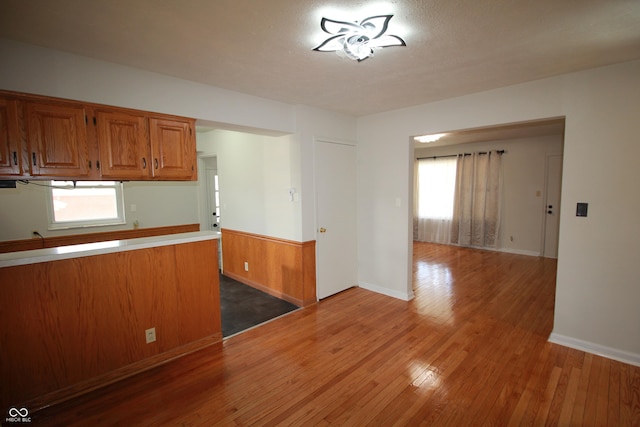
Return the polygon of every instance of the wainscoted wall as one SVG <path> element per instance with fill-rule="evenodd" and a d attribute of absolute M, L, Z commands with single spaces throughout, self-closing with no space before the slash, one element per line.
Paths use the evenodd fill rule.
<path fill-rule="evenodd" d="M 103 232 L 79 234 L 41 238 L 37 237 L 29 239 L 8 241 L 0 242 L 0 253 L 14 252 L 37 249 L 49 248 L 77 244 L 91 243 L 104 241 L 119 240 L 175 234 L 182 233 L 200 231 L 200 224 L 186 224 L 184 225 L 170 226 Z"/>
<path fill-rule="evenodd" d="M 277 297 L 281 298 L 299 306 L 307 306 L 316 303 L 315 256 L 315 241 L 297 242 L 237 231 L 222 229 L 223 271 L 225 275 Z M 247 262 L 248 269 L 244 270 Z"/>
<path fill-rule="evenodd" d="M 216 239 L 25 265 L 0 268 L 0 357 L 0 376 L 2 383 L 0 394 L 0 407 L 19 405 L 34 410 L 116 381 L 222 340 Z M 156 342 L 145 343 L 145 329 L 156 328 Z"/>

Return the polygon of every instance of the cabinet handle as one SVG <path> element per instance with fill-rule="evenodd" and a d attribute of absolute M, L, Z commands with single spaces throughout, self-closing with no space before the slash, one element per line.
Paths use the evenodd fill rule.
<path fill-rule="evenodd" d="M 96 167 L 99 171 L 100 167 L 100 163 L 99 160 L 97 161 L 96 162 Z"/>
<path fill-rule="evenodd" d="M 17 162 L 17 153 L 15 150 L 13 153 L 13 157 L 14 165 L 15 165 L 19 164 Z"/>
<path fill-rule="evenodd" d="M 153 159 L 155 160 L 155 169 L 158 169 L 158 160 L 157 158 Z"/>
<path fill-rule="evenodd" d="M 92 163 L 90 159 L 88 162 L 88 166 L 91 171 L 92 168 Z"/>
<path fill-rule="evenodd" d="M 142 158 L 143 165 L 143 169 L 146 169 L 147 165 L 146 158 Z"/>
<path fill-rule="evenodd" d="M 36 166 L 37 165 L 36 160 L 36 156 L 35 152 L 32 152 L 32 160 L 33 166 Z"/>

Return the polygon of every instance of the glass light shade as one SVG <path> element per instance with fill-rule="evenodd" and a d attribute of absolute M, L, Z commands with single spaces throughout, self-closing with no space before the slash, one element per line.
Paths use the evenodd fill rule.
<path fill-rule="evenodd" d="M 322 30 L 331 35 L 331 36 L 313 50 L 325 52 L 336 52 L 340 54 L 344 53 L 348 57 L 359 62 L 373 55 L 376 49 L 391 46 L 406 46 L 404 40 L 398 36 L 383 34 L 387 31 L 389 22 L 393 15 L 379 15 L 366 18 L 359 22 L 357 21 L 353 22 L 339 21 L 326 18 L 322 18 L 321 25 Z"/>

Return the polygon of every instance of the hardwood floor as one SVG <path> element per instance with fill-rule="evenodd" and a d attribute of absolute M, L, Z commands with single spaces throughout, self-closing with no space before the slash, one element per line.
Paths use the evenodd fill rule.
<path fill-rule="evenodd" d="M 416 299 L 406 302 L 355 288 L 236 336 L 215 347 L 203 350 L 80 398 L 31 414 L 35 425 L 279 425 L 421 425 L 440 426 L 581 425 L 640 426 L 640 368 L 546 342 L 552 328 L 556 264 L 555 260 L 427 244 L 414 244 L 414 283 Z"/>

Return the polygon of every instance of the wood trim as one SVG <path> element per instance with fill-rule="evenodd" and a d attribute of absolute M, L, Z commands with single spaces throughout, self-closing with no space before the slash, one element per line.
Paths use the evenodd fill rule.
<path fill-rule="evenodd" d="M 269 294 L 303 307 L 317 303 L 316 290 L 315 241 L 300 242 L 228 229 L 222 229 L 222 246 L 224 274 L 232 278 Z M 249 264 L 249 271 L 245 271 L 244 266 L 245 261 Z"/>
<path fill-rule="evenodd" d="M 267 242 L 270 242 L 299 247 L 305 244 L 314 244 L 315 246 L 315 241 L 301 242 L 285 239 L 263 235 L 240 231 L 236 230 L 226 229 L 221 229 L 221 232 L 229 236 L 232 235 L 248 237 L 255 240 L 259 240 Z"/>
<path fill-rule="evenodd" d="M 146 228 L 112 231 L 103 232 L 46 237 L 43 239 L 37 238 L 0 242 L 0 253 L 14 252 L 71 245 L 114 240 L 121 240 L 144 237 L 175 234 L 190 232 L 200 231 L 200 224 L 187 224 L 180 225 Z"/>

